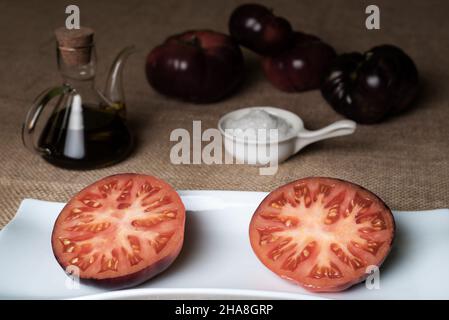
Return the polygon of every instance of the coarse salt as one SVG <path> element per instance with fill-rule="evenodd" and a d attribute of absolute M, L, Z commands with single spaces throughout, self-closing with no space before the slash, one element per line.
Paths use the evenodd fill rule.
<path fill-rule="evenodd" d="M 261 109 L 255 109 L 238 118 L 232 119 L 228 119 L 224 124 L 224 129 L 235 137 L 242 138 L 246 138 L 252 140 L 257 140 L 260 138 L 264 138 L 268 137 L 272 138 L 282 139 L 289 135 L 292 128 L 290 124 L 283 118 Z"/>

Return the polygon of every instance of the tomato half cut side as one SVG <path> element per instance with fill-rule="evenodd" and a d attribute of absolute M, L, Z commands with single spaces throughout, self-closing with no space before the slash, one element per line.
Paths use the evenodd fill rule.
<path fill-rule="evenodd" d="M 104 178 L 88 186 L 73 197 L 62 210 L 55 223 L 52 235 L 52 249 L 57 260 L 65 271 L 70 266 L 76 267 L 82 280 L 109 287 L 118 288 L 130 287 L 144 282 L 167 268 L 179 254 L 183 244 L 185 221 L 185 208 L 178 194 L 169 184 L 152 176 L 136 174 L 119 174 Z"/>
<path fill-rule="evenodd" d="M 281 277 L 292 281 L 311 291 L 320 292 L 341 291 L 365 279 L 368 275 L 367 270 L 368 266 L 380 266 L 390 251 L 395 233 L 395 222 L 390 209 L 376 195 L 360 186 L 346 181 L 330 178 L 313 177 L 298 180 L 285 185 L 271 192 L 261 203 L 252 217 L 249 231 L 252 248 L 257 256 L 265 266 Z"/>

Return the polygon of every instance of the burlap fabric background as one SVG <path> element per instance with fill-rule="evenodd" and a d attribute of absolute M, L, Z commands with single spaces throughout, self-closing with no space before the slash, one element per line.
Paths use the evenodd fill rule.
<path fill-rule="evenodd" d="M 48 200 L 65 201 L 82 187 L 106 175 L 122 172 L 142 172 L 162 177 L 178 189 L 211 189 L 268 191 L 296 178 L 315 175 L 338 177 L 356 182 L 379 194 L 394 209 L 429 209 L 449 206 L 449 36 L 448 1 L 374 1 L 381 7 L 381 31 L 367 31 L 364 25 L 365 7 L 372 2 L 323 0 L 262 1 L 290 20 L 295 28 L 317 34 L 335 46 L 338 51 L 365 50 L 377 44 L 390 43 L 400 46 L 416 60 L 423 80 L 422 95 L 411 112 L 378 125 L 359 127 L 354 135 L 314 144 L 282 165 L 275 176 L 259 176 L 257 168 L 240 165 L 172 165 L 169 160 L 169 152 L 174 143 L 169 141 L 169 133 L 176 128 L 192 129 L 192 120 L 203 120 L 203 128 L 215 127 L 219 117 L 230 110 L 253 105 L 271 105 L 283 107 L 302 116 L 308 128 L 315 129 L 341 118 L 323 100 L 318 91 L 296 94 L 286 94 L 273 89 L 262 75 L 256 56 L 246 51 L 248 74 L 246 83 L 236 95 L 222 102 L 211 105 L 195 105 L 164 98 L 149 88 L 144 75 L 144 59 L 149 50 L 169 35 L 189 29 L 204 28 L 227 31 L 227 18 L 239 1 L 146 1 L 129 0 L 125 1 L 79 1 L 82 24 L 95 28 L 99 65 L 98 84 L 103 88 L 106 71 L 117 52 L 125 45 L 135 43 L 141 50 L 131 58 L 126 68 L 125 83 L 129 109 L 129 120 L 138 138 L 138 145 L 133 155 L 122 163 L 105 169 L 83 172 L 57 169 L 26 150 L 21 143 L 20 128 L 28 107 L 37 94 L 48 86 L 59 84 L 60 79 L 56 69 L 53 29 L 64 24 L 67 1 L 0 1 L 0 10 L 0 229 L 13 217 L 22 199 L 29 197 Z"/>

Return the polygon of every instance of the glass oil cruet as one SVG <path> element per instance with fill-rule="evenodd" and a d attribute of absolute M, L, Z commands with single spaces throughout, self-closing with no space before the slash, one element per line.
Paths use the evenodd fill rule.
<path fill-rule="evenodd" d="M 40 155 L 51 164 L 68 169 L 91 169 L 107 166 L 121 161 L 131 152 L 133 144 L 133 138 L 126 124 L 126 111 L 122 83 L 122 73 L 125 62 L 130 53 L 134 52 L 134 47 L 127 47 L 120 52 L 110 69 L 104 93 L 97 90 L 94 83 L 96 68 L 96 56 L 94 44 L 94 31 L 87 27 L 71 30 L 62 27 L 55 31 L 57 42 L 57 57 L 58 67 L 63 79 L 63 85 L 47 89 L 39 95 L 27 114 L 22 131 L 22 139 L 25 146 L 32 151 Z M 39 134 L 35 134 L 39 118 L 50 101 L 54 102 Z"/>

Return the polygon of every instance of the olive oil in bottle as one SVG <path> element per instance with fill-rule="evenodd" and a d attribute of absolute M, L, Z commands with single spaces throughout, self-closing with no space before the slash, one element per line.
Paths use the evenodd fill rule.
<path fill-rule="evenodd" d="M 92 169 L 107 166 L 120 161 L 126 157 L 130 152 L 133 144 L 132 137 L 123 119 L 118 113 L 89 106 L 78 104 L 74 96 L 74 102 L 70 108 L 65 108 L 53 114 L 47 124 L 44 128 L 38 142 L 40 148 L 47 151 L 42 157 L 52 164 L 61 167 L 72 169 Z"/>
<path fill-rule="evenodd" d="M 133 146 L 133 139 L 129 129 L 126 124 L 126 111 L 122 80 L 123 68 L 128 56 L 134 51 L 134 47 L 127 47 L 120 52 L 112 64 L 106 82 L 104 92 L 99 91 L 95 85 L 96 65 L 96 57 L 94 41 L 94 32 L 91 28 L 85 27 L 71 30 L 61 27 L 55 31 L 57 42 L 57 58 L 58 68 L 63 80 L 63 85 L 49 88 L 40 95 L 31 106 L 22 128 L 22 139 L 25 146 L 33 152 L 41 156 L 48 162 L 56 166 L 69 169 L 91 169 L 108 166 L 121 161 L 130 154 Z M 56 102 L 50 115 L 46 119 L 46 123 L 42 125 L 43 130 L 38 135 L 36 129 L 37 120 L 43 121 L 42 110 L 47 109 L 50 101 Z"/>

